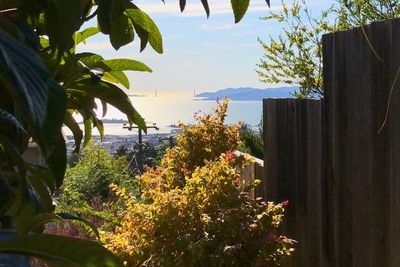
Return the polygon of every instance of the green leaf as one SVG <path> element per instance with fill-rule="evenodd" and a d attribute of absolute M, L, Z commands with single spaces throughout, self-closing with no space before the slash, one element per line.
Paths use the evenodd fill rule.
<path fill-rule="evenodd" d="M 141 62 L 135 60 L 127 59 L 110 59 L 112 60 L 107 60 L 99 61 L 91 66 L 93 68 L 100 68 L 104 70 L 105 72 L 110 71 L 137 71 L 152 72 L 152 71 L 148 66 Z"/>
<path fill-rule="evenodd" d="M 81 0 L 48 0 L 47 3 L 47 9 L 45 14 L 45 18 L 47 27 L 47 33 L 49 37 L 50 45 L 53 49 L 58 49 L 62 52 L 69 50 L 73 45 L 73 41 L 72 37 L 76 30 L 78 30 L 83 21 L 81 21 Z"/>
<path fill-rule="evenodd" d="M 75 46 L 82 42 L 85 42 L 86 39 L 90 37 L 99 33 L 99 29 L 96 27 L 91 27 L 87 28 L 81 32 L 76 32 L 73 37 L 74 39 Z"/>
<path fill-rule="evenodd" d="M 29 173 L 28 179 L 33 187 L 37 192 L 41 198 L 42 202 L 49 203 L 49 206 L 44 205 L 44 210 L 49 211 L 52 209 L 52 200 L 50 194 L 54 193 L 56 187 L 55 180 L 48 168 L 42 166 L 27 164 L 27 166 Z"/>
<path fill-rule="evenodd" d="M 86 147 L 90 141 L 92 136 L 92 121 L 88 115 L 84 115 L 83 117 L 84 121 L 84 142 L 83 147 Z M 81 113 L 82 115 L 86 113 Z"/>
<path fill-rule="evenodd" d="M 127 115 L 129 122 L 138 125 L 142 130 L 146 131 L 146 127 L 144 119 L 140 115 L 133 106 L 129 98 L 122 89 L 110 83 L 104 81 L 94 82 L 89 78 L 80 79 L 76 84 L 72 85 L 73 89 L 80 90 L 96 98 L 98 98 L 108 103 Z"/>
<path fill-rule="evenodd" d="M 106 115 L 108 107 L 107 106 L 107 101 L 106 103 L 103 99 L 101 102 L 102 106 L 102 117 L 104 117 Z"/>
<path fill-rule="evenodd" d="M 250 0 L 231 0 L 231 5 L 234 13 L 235 23 L 238 23 L 243 17 L 247 11 L 247 8 L 248 10 Z"/>
<path fill-rule="evenodd" d="M 155 51 L 159 53 L 163 53 L 163 43 L 161 34 L 158 28 L 154 22 L 146 13 L 139 9 L 135 4 L 129 3 L 129 8 L 125 10 L 125 14 L 129 17 L 133 24 L 133 25 L 138 26 L 144 30 L 148 33 L 148 41 Z"/>
<path fill-rule="evenodd" d="M 139 26 L 135 24 L 134 23 L 134 28 L 136 32 L 140 39 L 140 52 L 141 52 L 146 48 L 148 41 L 149 37 L 149 33 L 145 30 Z"/>
<path fill-rule="evenodd" d="M 86 52 L 82 53 L 79 53 L 75 55 L 75 57 L 78 61 L 82 62 L 85 66 L 90 67 L 91 67 L 96 63 L 105 59 L 101 56 L 97 54 Z"/>
<path fill-rule="evenodd" d="M 50 222 L 59 222 L 65 223 L 63 219 L 55 214 L 54 213 L 46 212 L 42 212 L 44 213 L 39 213 L 32 217 L 27 221 L 24 221 L 24 225 L 20 225 L 19 232 L 19 233 L 26 234 L 40 227 L 42 227 L 46 224 Z"/>
<path fill-rule="evenodd" d="M 73 267 L 93 267 L 97 266 L 112 267 L 122 267 L 123 265 L 119 259 L 109 251 L 96 242 L 62 236 L 45 234 L 32 234 L 28 235 L 22 235 L 16 238 L 5 241 L 0 244 L 0 253 L 7 253 L 20 254 L 34 256 L 46 260 L 55 261 Z"/>
<path fill-rule="evenodd" d="M 14 100 L 19 110 L 23 115 L 25 121 L 29 122 L 31 128 L 40 129 L 44 122 L 46 116 L 47 102 L 47 97 L 49 89 L 46 82 L 49 76 L 39 57 L 31 50 L 4 32 L 0 28 L 0 74 L 2 87 L 7 90 Z"/>
<path fill-rule="evenodd" d="M 97 103 L 96 105 L 95 100 L 90 94 L 89 96 L 86 92 L 80 91 L 82 90 L 67 89 L 66 91 L 68 95 L 67 105 L 67 109 L 76 110 L 95 109 L 97 108 Z"/>
<path fill-rule="evenodd" d="M 71 213 L 57 213 L 57 217 L 58 216 L 65 220 L 71 220 L 78 221 L 82 223 L 91 229 L 97 238 L 100 239 L 100 234 L 95 225 L 79 216 Z"/>
<path fill-rule="evenodd" d="M 73 114 L 68 111 L 65 113 L 65 117 L 64 124 L 70 129 L 74 136 L 75 146 L 74 153 L 79 153 L 80 149 L 80 145 L 83 138 L 83 133 L 78 124 L 72 115 Z"/>
<path fill-rule="evenodd" d="M 121 47 L 132 42 L 134 38 L 134 34 L 133 27 L 131 22 L 128 18 L 127 16 L 123 14 L 113 20 L 111 24 L 110 33 L 110 41 L 113 47 L 117 50 Z"/>
<path fill-rule="evenodd" d="M 108 72 L 105 72 L 102 77 L 103 80 L 109 81 L 114 83 L 118 83 L 122 85 L 126 88 L 129 89 L 130 85 L 129 80 L 125 73 L 121 71 L 112 71 Z M 105 115 L 103 115 L 104 118 Z M 104 114 L 104 112 L 102 113 Z"/>
<path fill-rule="evenodd" d="M 34 140 L 38 143 L 45 158 L 48 166 L 52 172 L 56 181 L 56 186 L 60 187 L 63 181 L 65 172 L 67 159 L 66 154 L 66 147 L 64 137 L 62 133 L 62 127 L 65 115 L 66 107 L 66 96 L 64 90 L 61 89 L 58 84 L 54 83 L 50 90 L 48 97 L 48 107 L 46 119 L 40 133 L 35 133 L 33 136 Z"/>
<path fill-rule="evenodd" d="M 27 127 L 28 132 L 39 145 L 48 165 L 53 173 L 58 185 L 61 185 L 64 175 L 66 164 L 66 155 L 65 142 L 61 133 L 61 128 L 64 115 L 66 100 L 64 91 L 50 76 L 43 64 L 41 60 L 35 52 L 18 42 L 0 29 L 0 84 L 3 90 L 7 91 L 14 101 L 16 109 L 22 120 Z"/>
<path fill-rule="evenodd" d="M 98 7 L 97 12 L 97 16 L 98 26 L 101 32 L 105 34 L 109 34 L 111 26 L 111 13 L 110 11 L 112 8 L 113 1 L 109 0 L 97 0 Z"/>
<path fill-rule="evenodd" d="M 93 116 L 92 118 L 94 126 L 95 127 L 98 129 L 100 136 L 102 142 L 104 138 L 104 126 L 102 121 L 98 119 L 96 118 L 98 117 Z"/>

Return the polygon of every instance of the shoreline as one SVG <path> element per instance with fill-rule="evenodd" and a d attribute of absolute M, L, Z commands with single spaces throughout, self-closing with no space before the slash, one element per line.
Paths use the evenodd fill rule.
<path fill-rule="evenodd" d="M 118 147 L 124 146 L 130 149 L 132 148 L 134 144 L 138 142 L 138 133 L 133 133 L 129 135 L 112 135 L 108 134 L 104 136 L 102 142 L 99 135 L 93 135 L 91 140 L 95 143 L 108 150 L 110 154 L 113 154 Z M 152 146 L 156 146 L 160 145 L 166 141 L 159 140 L 164 138 L 168 138 L 174 135 L 167 133 L 151 133 L 143 136 L 143 142 L 148 143 Z M 73 135 L 66 135 L 67 154 L 70 155 L 74 149 L 75 145 Z"/>

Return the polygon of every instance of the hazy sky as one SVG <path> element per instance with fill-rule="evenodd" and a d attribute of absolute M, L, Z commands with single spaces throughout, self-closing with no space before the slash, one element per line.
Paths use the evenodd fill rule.
<path fill-rule="evenodd" d="M 132 72 L 128 73 L 133 91 L 138 90 L 152 90 L 156 89 L 160 92 L 180 90 L 187 90 L 188 93 L 219 90 L 228 87 L 236 87 L 247 86 L 265 88 L 270 86 L 258 81 L 258 77 L 254 70 L 263 53 L 256 37 L 264 39 L 270 34 L 275 35 L 279 33 L 283 27 L 278 24 L 263 21 L 259 18 L 268 15 L 271 10 L 280 10 L 279 0 L 271 0 L 272 5 L 269 9 L 264 0 L 252 0 L 247 14 L 239 24 L 234 24 L 232 13 L 229 0 L 210 0 L 211 17 L 207 19 L 200 0 L 188 1 L 186 10 L 180 14 L 178 0 L 166 0 L 164 5 L 161 0 L 139 0 L 134 3 L 149 14 L 158 26 L 163 36 L 164 46 L 164 54 L 157 54 L 149 45 L 144 52 L 139 53 L 139 38 L 135 38 L 134 43 L 115 52 L 110 45 L 106 36 L 100 34 L 90 39 L 87 44 L 81 47 L 80 51 L 91 51 L 102 55 L 107 58 L 129 58 L 141 61 L 153 69 L 153 73 L 144 73 Z M 319 14 L 321 9 L 329 5 L 333 1 L 319 0 L 306 0 L 314 16 Z"/>

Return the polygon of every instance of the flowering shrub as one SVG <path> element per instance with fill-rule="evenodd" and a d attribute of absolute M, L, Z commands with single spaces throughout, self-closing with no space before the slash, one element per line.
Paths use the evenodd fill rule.
<path fill-rule="evenodd" d="M 248 163 L 248 159 L 244 157 L 235 157 L 231 151 L 239 145 L 238 126 L 224 126 L 224 120 L 228 101 L 224 101 L 216 110 L 215 114 L 198 117 L 197 125 L 183 127 L 183 134 L 178 140 L 177 146 L 168 151 L 160 167 L 147 170 L 139 180 L 142 189 L 141 202 L 135 202 L 123 187 L 113 186 L 116 195 L 126 203 L 126 209 L 121 218 L 121 223 L 114 233 L 104 233 L 103 240 L 109 249 L 121 257 L 128 266 L 269 266 L 277 265 L 291 253 L 291 240 L 279 235 L 278 228 L 283 216 L 284 208 L 282 204 L 265 203 L 251 198 L 248 192 L 256 186 L 257 182 L 249 183 L 240 180 L 238 169 Z"/>
<path fill-rule="evenodd" d="M 224 123 L 228 106 L 228 101 L 224 100 L 223 102 L 219 103 L 213 114 L 206 114 L 202 116 L 197 112 L 195 115 L 196 124 L 187 126 L 182 123 L 179 125 L 182 129 L 183 133 L 177 137 L 177 145 L 172 149 L 167 150 L 165 157 L 161 164 L 161 168 L 170 170 L 173 174 L 171 178 L 173 178 L 173 185 L 183 186 L 185 182 L 184 177 L 192 172 L 196 168 L 204 165 L 206 160 L 212 160 L 216 159 L 223 153 L 227 151 L 233 151 L 239 146 L 240 142 L 238 126 L 232 125 L 225 126 Z"/>

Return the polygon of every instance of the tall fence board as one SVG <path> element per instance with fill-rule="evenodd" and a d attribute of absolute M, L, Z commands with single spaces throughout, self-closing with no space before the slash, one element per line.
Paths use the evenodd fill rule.
<path fill-rule="evenodd" d="M 328 188 L 327 206 L 331 214 L 327 219 L 331 220 L 324 231 L 331 234 L 331 249 L 326 251 L 332 266 L 400 266 L 400 216 L 400 180 L 399 160 L 400 156 L 400 122 L 399 83 L 396 78 L 400 65 L 400 19 L 380 23 L 376 23 L 364 28 L 375 54 L 360 29 L 326 35 L 323 39 L 324 59 L 325 105 L 326 131 L 326 162 L 324 179 Z M 386 123 L 380 133 L 379 131 L 385 119 L 387 107 L 389 112 Z M 388 99 L 393 85 L 393 94 L 388 108 Z"/>
<path fill-rule="evenodd" d="M 283 227 L 285 234 L 299 242 L 297 248 L 297 255 L 290 266 L 320 266 L 321 262 L 321 226 L 321 128 L 321 101 L 286 99 L 269 99 L 264 101 L 264 107 L 265 165 L 264 169 L 267 179 L 267 199 L 279 202 L 289 200 L 289 205 L 286 212 L 286 218 Z"/>
<path fill-rule="evenodd" d="M 284 231 L 289 236 L 299 241 L 294 260 L 287 266 L 372 267 L 391 267 L 400 266 L 400 76 L 400 19 L 376 23 L 364 27 L 365 34 L 360 28 L 352 30 L 325 35 L 323 39 L 325 97 L 320 101 L 276 99 L 264 100 L 265 176 L 268 200 L 281 201 L 288 199 L 290 203 L 285 219 Z"/>

